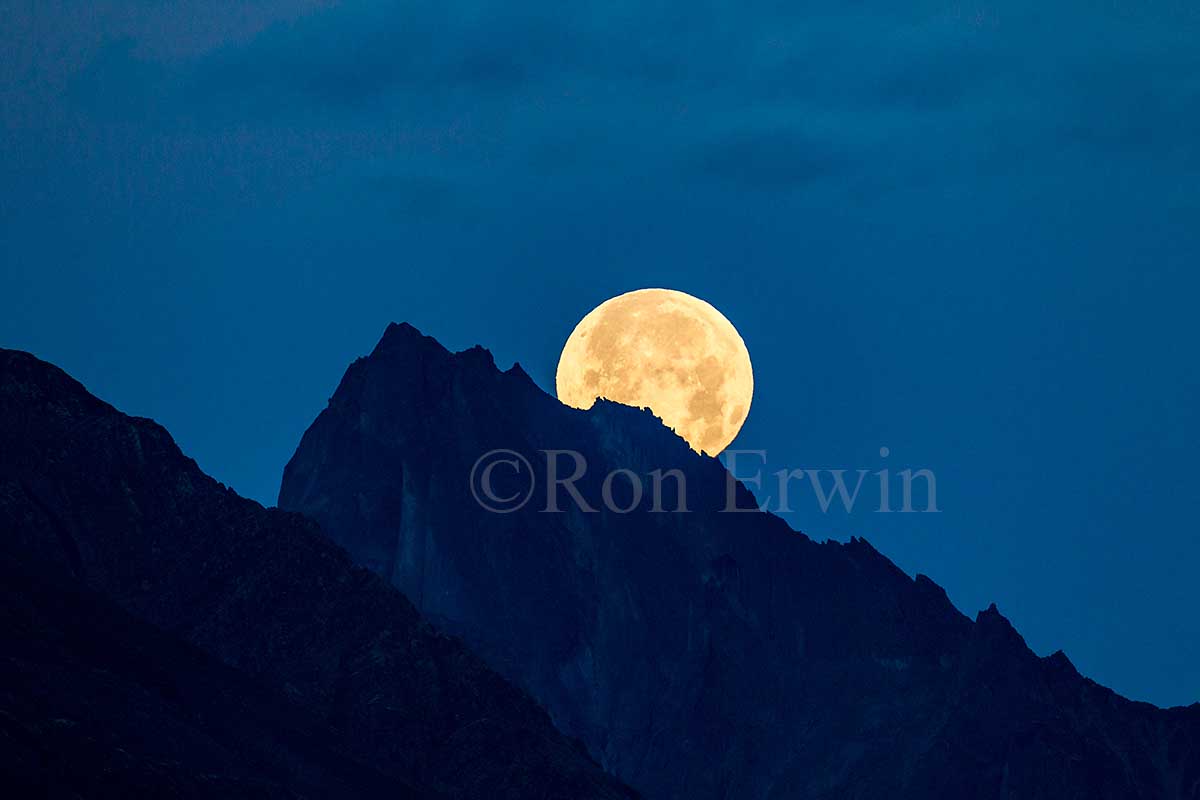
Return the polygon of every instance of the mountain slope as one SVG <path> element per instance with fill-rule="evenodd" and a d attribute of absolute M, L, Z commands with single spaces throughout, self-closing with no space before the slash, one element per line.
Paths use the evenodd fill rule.
<path fill-rule="evenodd" d="M 9 797 L 76 796 L 99 798 L 156 797 L 355 797 L 385 792 L 400 797 L 430 796 L 339 754 L 336 741 L 319 719 L 272 691 L 188 645 L 117 608 L 103 597 L 76 585 L 50 583 L 0 558 L 0 626 L 9 638 L 0 665 L 0 782 Z"/>
<path fill-rule="evenodd" d="M 1062 653 L 1040 660 L 993 607 L 972 620 L 955 611 L 942 590 L 924 576 L 912 580 L 864 541 L 816 544 L 771 515 L 725 513 L 727 480 L 719 461 L 697 455 L 647 412 L 602 402 L 586 412 L 565 407 L 539 389 L 518 367 L 502 373 L 481 347 L 453 354 L 407 325 L 391 325 L 371 355 L 350 365 L 331 401 L 306 433 L 283 478 L 279 506 L 308 513 L 360 562 L 391 581 L 440 626 L 461 636 L 492 664 L 540 699 L 563 731 L 581 738 L 605 767 L 652 798 L 1200 798 L 1200 707 L 1164 710 L 1128 701 L 1078 675 Z M 530 504 L 511 514 L 489 513 L 471 496 L 471 469 L 480 456 L 501 447 L 523 454 L 541 477 Z M 658 469 L 684 472 L 689 513 L 610 512 L 601 503 L 604 476 L 619 467 L 644 477 Z M 588 469 L 576 486 L 597 512 L 582 511 L 560 490 L 561 513 L 545 513 L 545 450 L 578 451 Z M 751 508 L 754 499 L 738 484 L 738 506 Z M 500 496 L 522 489 L 510 473 Z M 560 476 L 571 475 L 572 461 L 563 459 Z"/>
<path fill-rule="evenodd" d="M 125 416 L 94 397 L 65 373 L 27 354 L 0 349 L 0 554 L 6 573 L 0 608 L 15 637 L 8 645 L 0 731 L 22 749 L 6 754 L 7 785 L 40 785 L 57 771 L 55 758 L 73 765 L 51 794 L 120 795 L 120 788 L 177 796 L 366 796 L 374 794 L 485 798 L 616 798 L 632 796 L 561 735 L 529 697 L 487 668 L 458 641 L 432 631 L 404 596 L 359 567 L 300 515 L 260 507 L 205 476 L 154 422 Z M 115 768 L 117 789 L 96 789 Z"/>

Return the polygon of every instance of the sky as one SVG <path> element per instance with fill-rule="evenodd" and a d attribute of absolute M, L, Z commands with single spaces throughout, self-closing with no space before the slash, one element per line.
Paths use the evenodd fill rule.
<path fill-rule="evenodd" d="M 817 539 L 863 536 L 907 571 L 932 576 L 970 616 L 994 601 L 1040 655 L 1062 648 L 1083 673 L 1132 698 L 1167 705 L 1200 701 L 1197 488 L 1200 243 L 1200 7 L 1189 0 L 1061 2 L 525 2 L 203 2 L 0 0 L 0 343 L 53 361 L 121 410 L 159 420 L 208 473 L 264 504 L 274 503 L 283 466 L 351 360 L 370 351 L 389 321 L 408 321 L 453 349 L 485 344 L 504 368 L 516 360 L 551 393 L 557 357 L 576 321 L 605 298 L 640 287 L 673 287 L 712 302 L 741 330 L 755 364 L 755 402 L 735 448 L 766 450 L 765 468 L 932 469 L 941 513 L 873 514 L 869 503 L 822 512 L 810 493 L 792 496 L 789 523 Z"/>

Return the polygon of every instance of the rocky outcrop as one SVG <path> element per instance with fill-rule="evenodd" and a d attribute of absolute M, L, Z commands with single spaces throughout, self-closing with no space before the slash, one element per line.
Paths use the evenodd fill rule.
<path fill-rule="evenodd" d="M 620 798 L 633 796 L 558 732 L 529 696 L 484 665 L 457 640 L 434 631 L 399 592 L 361 568 L 300 514 L 261 508 L 203 474 L 158 424 L 120 414 L 56 368 L 24 353 L 0 349 L 0 616 L 6 640 L 0 671 L 0 776 L 9 796 L 355 797 Z"/>
<path fill-rule="evenodd" d="M 1077 674 L 1064 655 L 1038 658 L 994 607 L 972 620 L 958 613 L 938 586 L 925 577 L 910 578 L 864 541 L 816 543 L 767 513 L 724 513 L 728 478 L 719 461 L 696 454 L 647 412 L 602 402 L 587 412 L 565 407 L 541 391 L 518 367 L 502 373 L 481 347 L 453 354 L 407 325 L 392 325 L 370 355 L 350 366 L 327 407 L 308 430 L 284 475 L 279 506 L 308 513 L 358 561 L 396 585 L 436 624 L 461 636 L 488 661 L 539 699 L 562 730 L 580 738 L 605 767 L 652 798 L 1192 798 L 1200 797 L 1200 707 L 1163 710 L 1123 699 Z M 530 504 L 510 514 L 486 512 L 472 495 L 470 477 L 477 458 L 500 447 L 522 453 L 542 479 Z M 629 514 L 613 513 L 600 503 L 604 476 L 619 467 L 647 477 L 655 470 L 682 470 L 690 513 L 653 513 L 645 503 Z M 576 487 L 597 511 L 587 513 L 562 494 L 562 513 L 544 513 L 547 450 L 575 450 L 588 466 Z M 508 468 L 495 472 L 506 480 L 497 497 L 521 491 L 520 473 Z M 738 506 L 751 507 L 754 499 L 738 484 Z"/>

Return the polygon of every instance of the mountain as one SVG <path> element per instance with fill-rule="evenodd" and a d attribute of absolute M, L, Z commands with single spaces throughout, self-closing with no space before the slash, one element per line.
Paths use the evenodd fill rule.
<path fill-rule="evenodd" d="M 564 738 L 529 696 L 492 671 L 458 641 L 433 630 L 401 593 L 353 562 L 308 519 L 246 500 L 202 473 L 157 423 L 122 415 L 56 368 L 24 353 L 0 349 L 0 620 L 6 635 L 0 667 L 0 783 L 9 797 L 231 797 L 628 798 L 635 795 L 602 772 L 577 743 Z"/>
<path fill-rule="evenodd" d="M 649 412 L 600 401 L 588 412 L 565 407 L 536 386 L 518 365 L 502 373 L 482 347 L 454 354 L 408 325 L 390 325 L 372 353 L 350 365 L 328 406 L 309 428 L 284 474 L 278 505 L 310 515 L 359 562 L 388 580 L 440 627 L 453 633 L 544 704 L 561 730 L 582 740 L 604 767 L 654 800 L 737 798 L 1089 798 L 1200 798 L 1200 705 L 1165 710 L 1127 700 L 1079 675 L 1064 654 L 1038 658 L 994 606 L 969 619 L 954 608 L 941 588 L 924 576 L 911 579 L 865 541 L 816 543 L 768 513 L 724 513 L 728 476 L 718 460 L 694 453 Z M 685 479 L 688 513 L 654 513 L 646 501 L 630 513 L 615 513 L 601 503 L 604 477 L 618 468 L 643 476 L 678 468 Z M 521 453 L 536 480 L 530 503 L 510 513 L 487 512 L 474 497 L 476 460 L 497 448 Z M 576 451 L 588 471 L 574 484 L 595 513 L 584 511 L 559 487 L 560 513 L 545 513 L 547 450 Z M 511 456 L 495 470 L 495 497 L 521 496 L 525 468 Z M 574 457 L 554 456 L 560 478 L 572 475 Z M 734 485 L 738 507 L 753 507 L 749 491 Z M 613 495 L 622 507 L 634 498 L 627 488 Z"/>
<path fill-rule="evenodd" d="M 5 558 L 0 560 L 0 623 L 9 638 L 0 667 L 0 777 L 8 797 L 229 797 L 360 796 L 386 791 L 408 797 L 420 796 L 411 786 L 338 754 L 335 739 L 325 731 L 319 718 L 169 634 L 126 613 L 105 598 L 79 585 L 48 583 Z"/>

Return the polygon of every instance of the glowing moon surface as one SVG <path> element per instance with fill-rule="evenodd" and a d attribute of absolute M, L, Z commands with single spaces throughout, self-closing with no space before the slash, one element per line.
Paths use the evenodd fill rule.
<path fill-rule="evenodd" d="M 609 299 L 587 314 L 578 324 L 564 346 L 557 369 L 556 384 L 558 399 L 569 406 L 587 409 L 600 397 L 636 407 L 649 407 L 694 449 L 714 456 L 730 445 L 748 416 L 753 392 L 753 374 L 748 350 L 734 326 L 710 304 L 682 292 L 665 289 L 641 289 Z"/>

